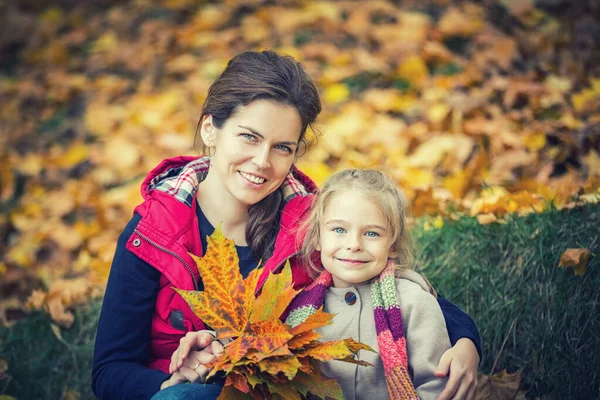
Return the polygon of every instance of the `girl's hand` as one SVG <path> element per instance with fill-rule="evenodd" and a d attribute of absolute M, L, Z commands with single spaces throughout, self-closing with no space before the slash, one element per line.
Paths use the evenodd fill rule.
<path fill-rule="evenodd" d="M 191 351 L 198 351 L 203 349 L 210 345 L 214 341 L 214 337 L 209 331 L 199 331 L 197 332 L 188 332 L 185 336 L 180 339 L 180 344 L 172 356 L 169 368 L 169 373 L 173 374 L 181 368 Z"/>
<path fill-rule="evenodd" d="M 480 359 L 476 348 L 473 342 L 469 339 L 465 338 L 460 338 L 453 347 L 449 349 L 443 354 L 434 375 L 440 377 L 444 377 L 449 376 L 445 389 L 437 400 L 456 400 L 461 399 L 470 400 L 474 399 L 475 394 L 477 387 L 477 379 L 478 367 Z"/>

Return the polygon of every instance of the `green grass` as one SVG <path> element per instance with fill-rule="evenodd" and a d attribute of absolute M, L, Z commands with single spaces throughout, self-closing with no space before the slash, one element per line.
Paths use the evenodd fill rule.
<path fill-rule="evenodd" d="M 600 394 L 600 359 L 595 352 L 600 349 L 600 276 L 598 254 L 600 250 L 600 206 L 587 206 L 560 212 L 555 211 L 512 219 L 506 224 L 479 225 L 472 217 L 446 223 L 442 229 L 426 231 L 416 227 L 414 233 L 419 250 L 417 258 L 427 276 L 439 292 L 466 310 L 475 320 L 482 337 L 484 354 L 480 372 L 490 373 L 496 359 L 495 370 L 521 371 L 523 389 L 529 390 L 528 398 L 579 399 L 598 398 Z M 76 311 L 76 322 L 70 330 L 62 331 L 62 342 L 51 331 L 49 318 L 37 312 L 10 328 L 0 328 L 0 358 L 8 361 L 10 379 L 0 380 L 0 394 L 7 394 L 22 399 L 62 399 L 67 388 L 79 392 L 82 399 L 92 399 L 90 377 L 93 343 L 100 304 L 96 301 Z M 584 277 L 574 276 L 572 270 L 557 269 L 559 258 L 566 248 L 588 247 L 593 253 Z"/>
<path fill-rule="evenodd" d="M 510 372 L 521 371 L 522 387 L 529 390 L 528 397 L 541 396 L 560 399 L 585 399 L 598 398 L 600 394 L 600 359 L 597 353 L 600 347 L 600 275 L 598 254 L 600 250 L 600 206 L 587 206 L 566 211 L 555 211 L 513 219 L 506 224 L 479 225 L 474 219 L 464 218 L 455 222 L 447 222 L 443 229 L 433 231 L 415 230 L 415 237 L 420 249 L 417 258 L 423 267 L 424 272 L 439 292 L 460 306 L 473 317 L 482 337 L 484 353 L 480 371 L 489 374 L 497 357 L 494 372 L 506 369 Z M 566 270 L 558 267 L 560 257 L 567 248 L 589 248 L 593 253 L 584 277 L 575 276 L 572 269 Z"/>
<path fill-rule="evenodd" d="M 37 312 L 8 329 L 0 327 L 0 358 L 8 360 L 9 379 L 0 380 L 0 394 L 7 394 L 20 399 L 63 399 L 65 392 L 69 389 L 80 393 L 80 399 L 95 399 L 91 389 L 91 370 L 94 341 L 101 302 L 96 301 L 75 310 L 75 322 L 69 330 L 61 330 L 61 340 L 52 332 L 50 319 L 43 313 Z"/>

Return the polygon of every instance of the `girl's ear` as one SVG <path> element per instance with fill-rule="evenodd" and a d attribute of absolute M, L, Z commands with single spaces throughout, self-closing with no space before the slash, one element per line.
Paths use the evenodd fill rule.
<path fill-rule="evenodd" d="M 200 131 L 201 137 L 205 146 L 210 147 L 214 147 L 216 143 L 216 138 L 217 128 L 213 124 L 212 115 L 206 115 L 203 120 L 200 127 Z"/>

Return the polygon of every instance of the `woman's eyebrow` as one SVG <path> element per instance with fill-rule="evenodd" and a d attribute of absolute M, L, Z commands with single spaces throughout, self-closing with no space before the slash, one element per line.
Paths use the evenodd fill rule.
<path fill-rule="evenodd" d="M 264 136 L 255 130 L 251 128 L 246 126 L 238 125 L 238 127 L 248 130 L 254 134 L 254 135 L 258 136 L 262 139 L 264 139 Z M 283 145 L 289 145 L 298 146 L 298 143 L 293 141 L 281 141 L 283 142 L 278 142 L 278 144 Z"/>

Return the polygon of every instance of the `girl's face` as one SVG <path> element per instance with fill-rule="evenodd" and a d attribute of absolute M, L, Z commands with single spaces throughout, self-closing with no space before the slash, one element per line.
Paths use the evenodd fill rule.
<path fill-rule="evenodd" d="M 381 210 L 373 200 L 359 191 L 348 191 L 333 195 L 326 206 L 320 226 L 320 245 L 316 250 L 320 250 L 323 267 L 332 274 L 334 287 L 348 287 L 366 282 L 380 274 L 386 266 L 390 252 L 392 241 L 392 233 Z"/>
<path fill-rule="evenodd" d="M 290 169 L 294 161 L 302 125 L 298 111 L 292 106 L 266 100 L 257 100 L 245 106 L 240 106 L 220 129 L 213 125 L 211 116 L 206 117 L 201 126 L 202 139 L 207 146 L 214 147 L 214 154 L 211 159 L 211 166 L 207 180 L 212 177 L 211 182 L 220 182 L 225 190 L 214 194 L 218 196 L 230 196 L 244 206 L 249 206 L 257 203 L 279 188 Z"/>

